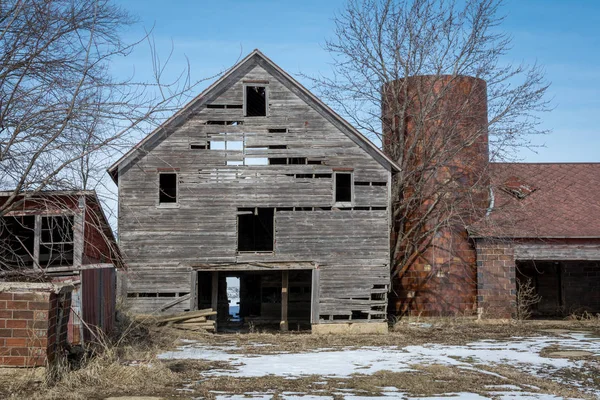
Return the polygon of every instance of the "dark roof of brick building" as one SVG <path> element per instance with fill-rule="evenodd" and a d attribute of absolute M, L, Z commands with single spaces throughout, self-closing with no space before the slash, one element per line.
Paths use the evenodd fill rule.
<path fill-rule="evenodd" d="M 494 197 L 493 206 L 490 213 L 483 221 L 470 227 L 469 231 L 472 237 L 553 238 L 600 238 L 600 163 L 492 163 L 489 168 Z"/>

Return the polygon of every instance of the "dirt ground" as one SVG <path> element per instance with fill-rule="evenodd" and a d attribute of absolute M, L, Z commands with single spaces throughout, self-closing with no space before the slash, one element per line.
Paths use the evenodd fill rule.
<path fill-rule="evenodd" d="M 100 399 L 123 396 L 154 396 L 159 398 L 200 399 L 300 399 L 304 400 L 394 398 L 402 399 L 463 398 L 469 399 L 506 398 L 546 399 L 573 398 L 594 399 L 600 397 L 600 323 L 596 321 L 564 321 L 490 324 L 448 319 L 402 321 L 386 335 L 312 335 L 306 332 L 270 332 L 235 334 L 201 334 L 150 326 L 138 326 L 116 346 L 81 362 L 82 367 L 75 370 L 65 368 L 48 381 L 37 371 L 21 370 L 17 376 L 0 375 L 0 397 L 14 399 Z"/>

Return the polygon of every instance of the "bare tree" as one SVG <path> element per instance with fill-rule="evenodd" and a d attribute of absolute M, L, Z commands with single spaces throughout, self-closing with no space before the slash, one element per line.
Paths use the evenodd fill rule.
<path fill-rule="evenodd" d="M 309 77 L 320 95 L 360 130 L 375 141 L 381 141 L 384 149 L 402 169 L 396 176 L 392 193 L 394 233 L 393 239 L 392 272 L 396 282 L 403 281 L 404 299 L 415 298 L 433 277 L 445 278 L 449 269 L 470 268 L 473 275 L 473 261 L 455 248 L 454 241 L 466 241 L 466 227 L 485 214 L 488 196 L 487 164 L 489 139 L 489 158 L 495 160 L 511 158 L 517 148 L 530 146 L 529 135 L 545 133 L 539 126 L 539 113 L 550 109 L 544 96 L 548 86 L 540 66 L 513 65 L 505 63 L 512 41 L 501 29 L 503 17 L 498 15 L 502 1 L 492 0 L 349 0 L 345 8 L 335 18 L 335 38 L 326 42 L 325 47 L 333 56 L 334 77 Z M 465 75 L 480 79 L 470 82 Z"/>
<path fill-rule="evenodd" d="M 0 2 L 0 190 L 6 191 L 0 202 L 0 217 L 5 217 L 29 199 L 48 189 L 93 189 L 101 181 L 108 163 L 114 153 L 130 146 L 134 136 L 147 133 L 188 99 L 190 91 L 200 82 L 190 82 L 188 68 L 171 81 L 164 81 L 166 63 L 161 63 L 149 34 L 134 43 L 125 43 L 121 36 L 124 29 L 135 23 L 135 19 L 120 7 L 107 0 L 7 0 Z M 137 81 L 132 77 L 119 79 L 110 71 L 111 64 L 128 55 L 137 46 L 147 42 L 150 46 L 152 55 L 147 68 L 153 72 L 153 81 Z M 5 218 L 0 218 L 0 231 L 6 231 Z M 8 235 L 9 241 L 19 239 Z"/>

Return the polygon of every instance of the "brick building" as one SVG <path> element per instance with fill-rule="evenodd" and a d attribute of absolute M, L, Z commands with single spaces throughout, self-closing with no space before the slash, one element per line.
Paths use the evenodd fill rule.
<path fill-rule="evenodd" d="M 542 300 L 531 310 L 538 316 L 557 316 L 585 312 L 600 312 L 600 164 L 590 163 L 544 163 L 536 164 L 514 163 L 495 163 L 490 168 L 493 205 L 488 216 L 470 228 L 470 236 L 475 240 L 477 251 L 477 302 L 480 309 L 489 315 L 508 316 L 514 312 L 515 293 L 520 283 L 530 280 Z"/>

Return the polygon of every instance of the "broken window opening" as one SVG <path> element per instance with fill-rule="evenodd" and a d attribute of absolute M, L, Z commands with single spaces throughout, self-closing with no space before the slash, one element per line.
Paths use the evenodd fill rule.
<path fill-rule="evenodd" d="M 245 116 L 250 117 L 267 116 L 267 91 L 265 86 L 245 86 Z"/>
<path fill-rule="evenodd" d="M 25 267 L 29 268 L 33 267 L 34 242 L 35 216 L 16 216 L 14 217 L 5 217 L 0 220 L 0 237 L 1 243 L 0 256 L 4 264 L 21 268 Z"/>
<path fill-rule="evenodd" d="M 336 172 L 334 178 L 335 184 L 334 197 L 335 203 L 351 203 L 352 201 L 353 190 L 352 179 L 352 173 L 340 173 Z"/>
<path fill-rule="evenodd" d="M 238 252 L 272 252 L 274 247 L 274 208 L 238 208 L 238 213 L 241 212 L 253 211 L 249 213 L 238 214 Z"/>
<path fill-rule="evenodd" d="M 159 204 L 170 204 L 177 203 L 177 173 L 160 173 L 159 176 Z"/>

